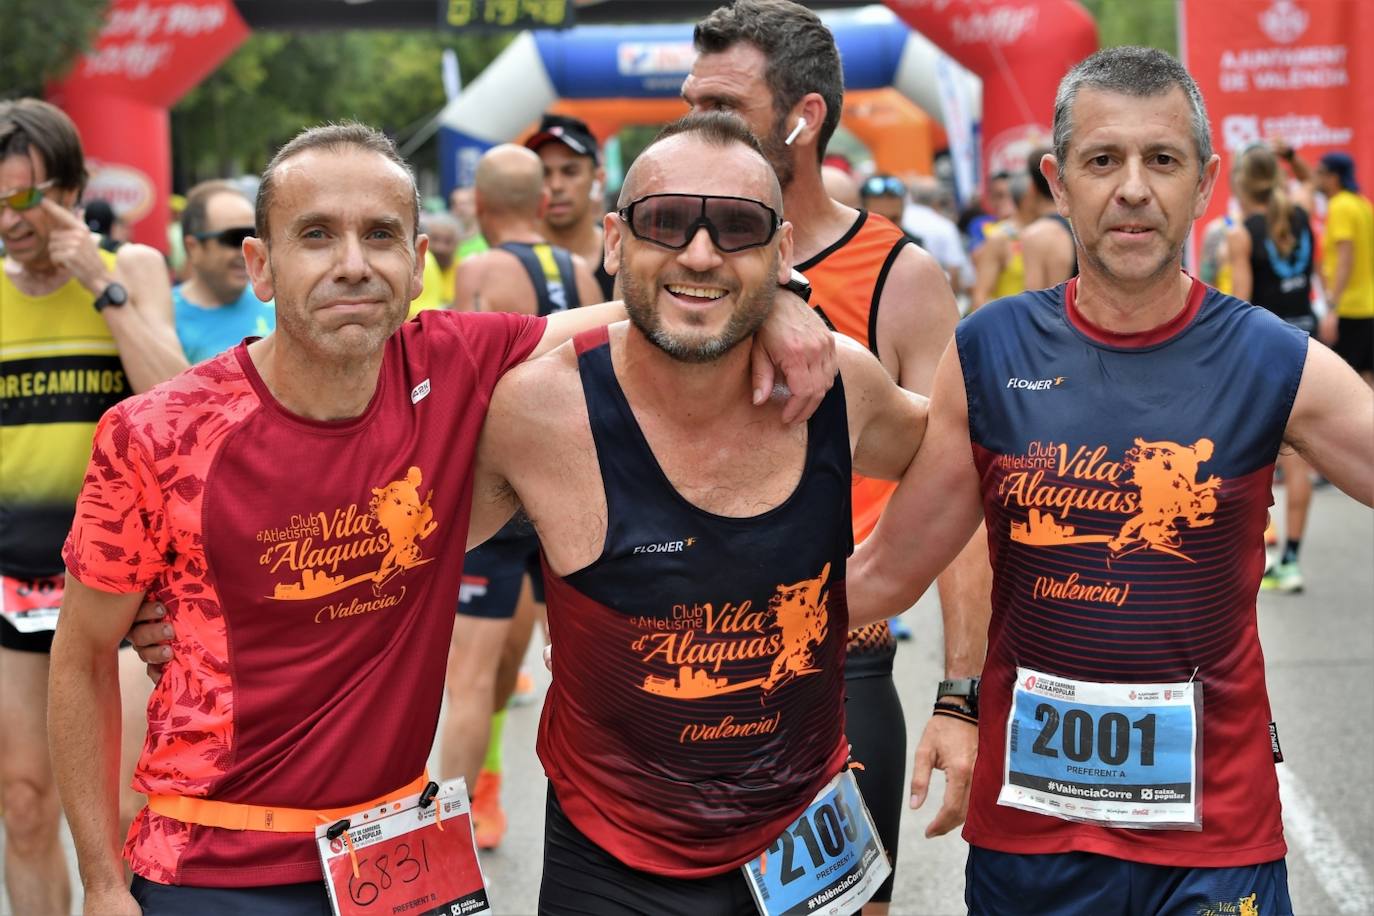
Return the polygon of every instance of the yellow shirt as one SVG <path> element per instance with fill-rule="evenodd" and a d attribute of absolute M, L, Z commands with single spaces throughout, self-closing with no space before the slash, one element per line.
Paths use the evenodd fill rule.
<path fill-rule="evenodd" d="M 420 312 L 427 309 L 445 308 L 453 303 L 456 270 L 458 258 L 454 258 L 447 269 L 441 268 L 433 254 L 427 251 L 423 276 L 424 289 L 420 296 L 411 302 L 408 317 L 412 318 Z"/>
<path fill-rule="evenodd" d="M 998 299 L 1016 295 L 1026 290 L 1024 260 L 1018 229 L 1014 223 L 1009 220 L 1003 220 L 990 226 L 985 234 L 989 236 L 1003 235 L 1008 238 L 1011 255 L 1006 266 L 999 274 L 991 298 Z"/>
<path fill-rule="evenodd" d="M 103 317 L 93 309 L 93 295 L 73 278 L 50 294 L 34 297 L 21 292 L 3 272 L 4 258 L 0 258 L 0 429 L 0 529 L 6 529 L 0 537 L 0 572 L 21 577 L 57 574 L 62 570 L 61 548 L 87 468 L 96 423 L 107 408 L 132 393 L 113 338 Z M 113 254 L 101 250 L 100 256 L 111 271 L 116 260 Z"/>
<path fill-rule="evenodd" d="M 1336 309 L 1339 316 L 1346 318 L 1374 318 L 1374 208 L 1369 200 L 1361 195 L 1343 189 L 1331 198 L 1327 213 L 1324 246 L 1323 281 L 1328 291 L 1332 288 L 1337 266 L 1337 243 L 1348 240 L 1351 244 L 1351 266 L 1348 281 Z"/>

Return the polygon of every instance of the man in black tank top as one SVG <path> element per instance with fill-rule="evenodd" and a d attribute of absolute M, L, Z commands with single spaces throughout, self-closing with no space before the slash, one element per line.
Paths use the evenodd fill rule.
<path fill-rule="evenodd" d="M 540 532 L 557 669 L 541 722 L 539 752 L 550 781 L 540 912 L 754 913 L 743 866 L 768 849 L 845 765 L 843 659 L 846 627 L 861 615 L 845 608 L 845 562 L 851 546 L 850 473 L 890 478 L 909 463 L 924 429 L 924 399 L 900 390 L 866 349 L 844 341 L 838 382 L 806 427 L 784 423 L 781 405 L 753 407 L 747 341 L 767 314 L 779 285 L 790 278 L 791 226 L 780 219 L 781 189 L 757 143 L 737 118 L 710 112 L 673 124 L 639 157 L 627 177 L 618 212 L 606 219 L 608 265 L 622 285 L 631 321 L 586 336 L 502 380 L 493 397 L 474 486 L 473 531 L 496 529 L 519 503 Z"/>
<path fill-rule="evenodd" d="M 491 249 L 460 262 L 457 272 L 454 308 L 461 311 L 501 311 L 545 315 L 579 305 L 604 301 L 588 263 L 579 255 L 549 244 L 541 233 L 541 217 L 548 200 L 543 184 L 543 166 L 537 155 L 521 146 L 506 144 L 489 149 L 478 162 L 475 187 L 478 224 Z"/>
<path fill-rule="evenodd" d="M 1053 287 L 1077 274 L 1077 255 L 1072 230 L 1067 219 L 1058 213 L 1047 178 L 1041 171 L 1041 163 L 1044 156 L 1052 152 L 1047 146 L 1033 150 L 1027 157 L 1027 171 L 1031 179 L 1027 204 L 1038 214 L 1021 234 L 1021 241 L 1026 289 L 1031 290 Z"/>
<path fill-rule="evenodd" d="M 500 742 L 499 730 L 493 730 L 492 714 L 503 711 L 512 692 L 538 606 L 517 606 L 523 581 L 528 576 L 534 605 L 543 604 L 543 588 L 538 566 L 538 542 L 531 528 L 514 524 L 468 554 L 452 640 L 447 685 L 449 704 L 441 742 L 442 772 L 465 777 L 472 790 L 474 820 L 479 847 L 492 848 L 500 843 L 506 824 L 500 804 L 500 773 L 480 768 L 491 741 Z M 502 145 L 489 150 L 478 163 L 475 186 L 477 221 L 491 248 L 458 264 L 455 309 L 547 315 L 602 300 L 586 261 L 567 250 L 547 243 L 540 233 L 540 218 L 548 196 L 543 185 L 543 167 L 536 153 L 516 145 Z"/>

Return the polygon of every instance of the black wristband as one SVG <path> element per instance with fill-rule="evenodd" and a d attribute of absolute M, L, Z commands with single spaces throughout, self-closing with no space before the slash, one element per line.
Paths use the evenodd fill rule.
<path fill-rule="evenodd" d="M 935 703 L 932 715 L 951 717 L 976 726 L 978 722 L 978 716 L 966 706 L 944 703 Z"/>

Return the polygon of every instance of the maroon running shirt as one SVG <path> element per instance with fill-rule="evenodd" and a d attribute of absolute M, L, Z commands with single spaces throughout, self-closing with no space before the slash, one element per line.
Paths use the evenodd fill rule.
<path fill-rule="evenodd" d="M 501 374 L 530 355 L 543 333 L 545 320 L 513 315 L 426 311 L 387 340 L 378 389 L 362 416 L 342 422 L 313 421 L 290 414 L 271 396 L 242 345 L 110 410 L 101 423 L 64 556 L 70 573 L 87 586 L 118 593 L 144 592 L 164 605 L 177 633 L 175 653 L 149 703 L 149 733 L 132 785 L 141 793 L 192 796 L 269 806 L 328 809 L 367 802 L 418 778 L 433 744 L 469 520 L 474 452 L 491 393 Z M 133 823 L 125 853 L 135 872 L 154 882 L 204 886 L 260 886 L 322 879 L 312 835 L 225 830 L 185 824 L 144 809 Z"/>

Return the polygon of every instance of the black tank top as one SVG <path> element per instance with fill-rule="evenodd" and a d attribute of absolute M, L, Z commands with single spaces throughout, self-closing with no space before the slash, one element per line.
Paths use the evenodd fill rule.
<path fill-rule="evenodd" d="M 1294 206 L 1290 215 L 1290 226 L 1296 243 L 1285 257 L 1269 237 L 1267 221 L 1263 214 L 1253 214 L 1245 218 L 1244 225 L 1251 239 L 1250 261 L 1253 283 L 1250 301 L 1286 319 L 1311 317 L 1310 280 L 1312 268 L 1312 235 L 1307 214 L 1302 208 Z"/>
<path fill-rule="evenodd" d="M 544 708 L 538 750 L 561 805 L 577 828 L 631 867 L 681 876 L 715 873 L 758 854 L 838 771 L 845 759 L 843 679 L 847 613 L 843 581 L 852 539 L 850 508 L 851 461 L 843 386 L 838 380 L 809 422 L 804 471 L 794 492 L 777 507 L 751 518 L 722 517 L 697 508 L 681 496 L 663 473 L 616 378 L 604 328 L 578 337 L 579 368 L 607 502 L 607 531 L 602 555 L 588 567 L 562 578 L 545 569 L 551 641 L 558 647 L 557 674 Z"/>
<path fill-rule="evenodd" d="M 545 243 L 534 244 L 513 242 L 507 242 L 496 247 L 516 256 L 529 277 L 534 288 L 538 303 L 538 315 L 543 316 L 581 306 L 571 254 L 565 249 Z"/>

